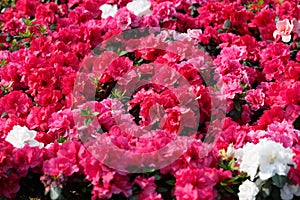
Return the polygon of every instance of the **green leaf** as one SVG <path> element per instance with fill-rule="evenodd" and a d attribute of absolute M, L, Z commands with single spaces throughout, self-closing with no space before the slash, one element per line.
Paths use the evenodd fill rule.
<path fill-rule="evenodd" d="M 155 180 L 160 180 L 161 178 L 161 176 L 157 174 L 155 176 L 154 174 Z"/>
<path fill-rule="evenodd" d="M 276 16 L 275 21 L 276 24 L 279 20 L 279 16 Z"/>
<path fill-rule="evenodd" d="M 230 27 L 231 23 L 230 19 L 227 19 L 224 23 L 223 25 L 223 29 L 226 29 Z"/>
<path fill-rule="evenodd" d="M 170 179 L 172 180 L 167 180 L 166 183 L 171 186 L 174 186 L 176 182 L 176 180 L 174 179 Z"/>
<path fill-rule="evenodd" d="M 271 194 L 272 190 L 272 183 L 271 185 L 270 181 L 267 181 L 261 188 L 261 192 L 264 198 L 266 198 Z"/>
<path fill-rule="evenodd" d="M 138 196 L 136 195 L 132 195 L 134 196 L 129 197 L 129 200 L 138 200 Z"/>
<path fill-rule="evenodd" d="M 218 164 L 220 168 L 227 169 L 227 167 L 223 162 L 219 162 Z"/>
<path fill-rule="evenodd" d="M 158 187 L 157 190 L 157 192 L 161 193 L 168 192 L 168 188 L 162 187 Z"/>
<path fill-rule="evenodd" d="M 1 88 L 3 94 L 5 94 L 9 93 L 10 88 L 11 89 L 14 82 L 12 81 L 13 82 L 9 82 L 11 83 L 7 86 L 2 85 Z"/>
<path fill-rule="evenodd" d="M 241 176 L 236 176 L 232 178 L 227 181 L 227 182 L 231 183 L 235 183 L 240 177 Z M 238 183 L 240 182 L 239 180 Z"/>
<path fill-rule="evenodd" d="M 258 0 L 258 1 L 257 5 L 260 6 L 264 3 L 264 0 Z"/>
<path fill-rule="evenodd" d="M 92 118 L 89 117 L 84 120 L 84 125 L 86 126 L 90 126 L 88 125 L 92 122 Z"/>
<path fill-rule="evenodd" d="M 129 52 L 125 51 L 121 51 L 119 54 L 119 56 L 123 56 L 127 54 Z"/>
<path fill-rule="evenodd" d="M 91 78 L 93 82 L 97 87 L 99 80 L 99 78 L 98 77 L 94 77 L 96 78 Z"/>
<path fill-rule="evenodd" d="M 231 187 L 227 186 L 223 188 L 228 192 L 233 194 L 234 193 L 235 193 L 233 189 Z"/>
<path fill-rule="evenodd" d="M 156 171 L 156 168 L 150 167 L 143 167 L 142 169 L 143 173 L 152 173 Z"/>
<path fill-rule="evenodd" d="M 220 182 L 220 185 L 223 186 L 227 186 L 229 184 L 225 182 Z M 229 181 L 228 180 L 228 182 L 229 182 Z"/>
<path fill-rule="evenodd" d="M 32 24 L 31 26 L 35 27 L 39 27 L 41 25 L 39 24 Z"/>
<path fill-rule="evenodd" d="M 232 110 L 229 112 L 229 116 L 235 118 L 236 119 L 240 119 L 241 117 L 241 113 L 236 110 Z"/>
<path fill-rule="evenodd" d="M 232 170 L 234 167 L 235 169 L 235 161 L 233 158 L 228 164 L 229 169 Z"/>
<path fill-rule="evenodd" d="M 18 40 L 14 39 L 12 41 L 12 46 L 16 46 L 17 45 L 17 41 Z"/>
<path fill-rule="evenodd" d="M 7 87 L 9 90 L 11 88 L 14 82 L 12 80 L 9 85 Z"/>
<path fill-rule="evenodd" d="M 6 42 L 10 42 L 11 41 L 13 37 L 12 36 L 8 34 L 6 38 Z"/>
<path fill-rule="evenodd" d="M 61 137 L 57 140 L 55 140 L 59 143 L 63 143 L 67 141 L 68 140 L 63 137 L 64 136 L 59 136 Z"/>
<path fill-rule="evenodd" d="M 56 30 L 57 24 L 51 24 L 50 26 L 50 30 L 53 32 Z"/>
<path fill-rule="evenodd" d="M 28 38 L 31 36 L 31 33 L 29 29 L 26 29 L 25 33 L 23 33 L 23 37 Z"/>
<path fill-rule="evenodd" d="M 23 21 L 25 25 L 30 26 L 32 22 L 32 21 L 28 19 L 22 18 L 22 22 Z"/>
<path fill-rule="evenodd" d="M 24 42 L 24 46 L 27 48 L 31 47 L 30 46 L 30 43 L 28 42 Z"/>
<path fill-rule="evenodd" d="M 241 105 L 237 102 L 234 103 L 234 107 L 239 113 L 241 110 Z"/>
<path fill-rule="evenodd" d="M 272 177 L 272 184 L 280 188 L 282 188 L 287 182 L 288 178 L 286 176 L 278 175 L 276 173 L 276 175 Z"/>
<path fill-rule="evenodd" d="M 7 114 L 9 113 L 3 112 L 1 116 L 1 118 L 3 118 L 9 115 Z"/>
<path fill-rule="evenodd" d="M 89 115 L 91 112 L 90 113 L 91 110 L 89 106 L 88 108 L 87 106 L 86 111 Z"/>
<path fill-rule="evenodd" d="M 259 178 L 255 181 L 256 186 L 259 188 L 260 188 L 264 185 L 266 181 L 264 181 Z"/>
<path fill-rule="evenodd" d="M 8 170 L 7 168 L 6 175 L 9 175 L 11 172 L 12 171 L 10 167 Z"/>
<path fill-rule="evenodd" d="M 100 112 L 94 112 L 93 111 L 92 116 L 96 116 L 100 114 Z"/>
<path fill-rule="evenodd" d="M 234 181 L 230 184 L 235 185 L 240 185 L 241 183 L 241 181 L 237 180 L 238 181 Z"/>
<path fill-rule="evenodd" d="M 80 113 L 81 116 L 89 116 L 86 110 L 81 110 Z"/>
<path fill-rule="evenodd" d="M 177 21 L 177 17 L 175 16 L 174 16 L 170 18 L 172 21 Z"/>
<path fill-rule="evenodd" d="M 219 32 L 217 33 L 222 33 L 227 32 L 222 29 L 220 27 L 217 31 Z"/>
<path fill-rule="evenodd" d="M 47 26 L 46 25 L 42 25 L 44 26 L 40 27 L 41 34 L 43 34 L 44 36 L 46 29 L 47 31 Z"/>
<path fill-rule="evenodd" d="M 6 65 L 7 64 L 7 60 L 3 59 L 2 58 L 0 65 L 0 67 L 2 67 Z"/>
<path fill-rule="evenodd" d="M 241 174 L 239 176 L 244 179 L 249 177 L 249 175 L 247 173 L 243 172 L 241 172 Z"/>

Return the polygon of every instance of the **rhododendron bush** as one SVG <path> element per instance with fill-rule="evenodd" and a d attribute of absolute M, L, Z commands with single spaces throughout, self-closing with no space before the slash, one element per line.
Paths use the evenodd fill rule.
<path fill-rule="evenodd" d="M 0 199 L 156 199 L 202 200 L 215 199 L 298 199 L 300 194 L 300 3 L 296 0 L 173 0 L 2 0 L 0 4 L 0 154 Z"/>

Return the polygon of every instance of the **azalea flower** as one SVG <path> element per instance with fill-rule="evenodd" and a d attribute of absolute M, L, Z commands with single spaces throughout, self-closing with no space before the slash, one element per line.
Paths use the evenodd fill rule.
<path fill-rule="evenodd" d="M 257 172 L 257 168 L 259 167 L 259 156 L 257 152 L 257 148 L 256 148 L 255 144 L 251 143 L 247 143 L 243 148 L 235 150 L 235 157 L 240 164 L 240 170 L 245 172 L 250 176 L 250 180 L 254 180 L 255 177 Z"/>
<path fill-rule="evenodd" d="M 293 23 L 289 23 L 291 22 L 287 19 L 279 21 L 276 24 L 276 28 L 278 29 L 274 31 L 273 36 L 275 39 L 278 35 L 282 37 L 282 41 L 285 42 L 289 42 L 291 39 L 291 35 L 290 35 L 294 27 Z"/>
<path fill-rule="evenodd" d="M 202 33 L 202 30 L 200 29 L 189 29 L 188 28 L 187 33 L 189 37 L 198 40 Z"/>
<path fill-rule="evenodd" d="M 286 183 L 282 189 L 280 189 L 280 197 L 284 200 L 289 200 L 293 199 L 294 195 L 296 196 L 300 196 L 300 189 L 299 185 L 293 185 Z"/>
<path fill-rule="evenodd" d="M 105 4 L 104 4 L 99 8 L 102 12 L 102 13 L 101 17 L 105 19 L 109 17 L 109 16 L 113 16 L 112 17 L 116 14 L 118 10 L 117 5 Z"/>
<path fill-rule="evenodd" d="M 255 198 L 259 191 L 258 187 L 252 182 L 248 180 L 246 180 L 243 184 L 239 186 L 239 192 L 240 190 L 239 194 L 238 192 L 239 200 L 255 200 Z"/>
<path fill-rule="evenodd" d="M 276 174 L 281 175 L 287 175 L 288 172 L 290 167 L 287 165 L 292 163 L 292 158 L 293 154 L 291 149 L 289 148 L 284 148 L 282 144 L 274 142 L 269 140 L 264 139 L 260 141 L 259 150 L 260 157 L 259 161 L 260 165 L 259 170 L 259 176 L 262 180 L 266 180 L 270 178 Z"/>
<path fill-rule="evenodd" d="M 292 20 L 293 27 L 294 26 L 293 30 L 300 38 L 300 21 L 299 21 L 295 19 Z"/>
<path fill-rule="evenodd" d="M 288 164 L 291 164 L 293 155 L 291 148 L 284 148 L 282 144 L 272 141 L 265 139 L 261 139 L 258 144 L 248 143 L 242 148 L 236 150 L 235 156 L 240 164 L 240 170 L 246 172 L 250 176 L 250 180 L 254 181 L 254 178 L 258 175 L 261 180 L 266 180 L 270 178 L 276 174 L 281 175 L 287 175 L 290 168 Z M 258 174 L 256 173 L 258 169 Z"/>
<path fill-rule="evenodd" d="M 13 127 L 13 128 L 8 134 L 5 140 L 13 145 L 14 147 L 18 148 L 22 148 L 27 144 L 31 147 L 37 146 L 41 148 L 44 146 L 43 143 L 40 143 L 34 139 L 36 136 L 36 131 L 32 130 L 30 130 L 26 127 L 22 127 L 22 126 L 17 125 Z"/>
<path fill-rule="evenodd" d="M 135 0 L 133 1 L 128 3 L 126 7 L 127 7 L 128 10 L 132 12 L 137 16 L 141 17 L 145 15 L 151 14 L 153 12 L 150 10 L 151 4 L 149 1 L 145 0 Z"/>

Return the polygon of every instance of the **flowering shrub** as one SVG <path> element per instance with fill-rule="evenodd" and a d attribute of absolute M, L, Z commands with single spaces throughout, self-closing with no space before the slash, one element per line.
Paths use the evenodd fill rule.
<path fill-rule="evenodd" d="M 209 0 L 108 0 L 2 0 L 0 4 L 0 86 L 0 199 L 44 198 L 59 199 L 206 199 L 296 199 L 300 194 L 300 19 L 300 3 L 296 0 L 225 0 L 221 1 Z M 113 157 L 104 149 L 98 148 L 109 139 L 113 147 L 136 153 L 129 161 L 135 164 L 144 159 L 138 155 L 156 151 L 174 140 L 177 147 L 189 147 L 179 152 L 171 148 L 155 160 L 163 160 L 171 154 L 176 154 L 178 158 L 158 169 L 150 164 L 136 173 L 124 168 L 126 155 Z M 186 140 L 177 133 L 184 129 L 192 132 Z M 154 44 L 162 39 L 165 48 L 154 48 Z M 122 40 L 109 44 L 110 39 L 122 35 Z M 142 85 L 134 91 L 126 91 L 138 83 Z M 162 28 L 170 31 L 172 37 L 164 32 L 156 33 Z M 106 158 L 111 158 L 113 165 L 107 165 Z M 153 80 L 153 84 L 145 84 L 145 80 Z M 197 54 L 200 50 L 205 53 L 201 56 Z M 189 49 L 191 43 L 196 49 Z"/>

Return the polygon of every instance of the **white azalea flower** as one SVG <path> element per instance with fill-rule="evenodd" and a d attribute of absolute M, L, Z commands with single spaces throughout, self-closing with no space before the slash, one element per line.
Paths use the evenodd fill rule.
<path fill-rule="evenodd" d="M 287 165 L 292 163 L 292 160 L 293 154 L 292 150 L 288 148 L 284 148 L 282 144 L 271 141 L 264 139 L 262 139 L 259 144 L 260 144 L 260 159 L 259 176 L 262 180 L 266 180 L 270 178 L 274 175 L 276 174 L 281 175 L 287 175 L 288 171 L 291 168 Z"/>
<path fill-rule="evenodd" d="M 259 191 L 258 187 L 252 182 L 248 180 L 244 181 L 239 187 L 239 191 L 238 196 L 239 196 L 239 200 L 255 200 L 255 198 Z"/>
<path fill-rule="evenodd" d="M 19 125 L 17 125 L 13 127 L 13 128 L 8 134 L 5 140 L 10 143 L 15 147 L 18 148 L 22 148 L 27 144 L 31 147 L 37 146 L 41 148 L 44 146 L 43 143 L 40 143 L 34 139 L 36 136 L 36 131 L 32 130 L 30 130 L 26 127 L 23 127 Z"/>
<path fill-rule="evenodd" d="M 283 200 L 289 200 L 293 199 L 294 194 L 296 196 L 300 196 L 300 189 L 299 185 L 295 185 L 285 184 L 283 188 L 280 191 L 280 195 Z"/>
<path fill-rule="evenodd" d="M 145 0 L 135 0 L 131 2 L 130 2 L 126 5 L 127 9 L 132 12 L 137 16 L 141 17 L 145 15 L 151 14 L 152 13 L 150 9 L 151 5 L 151 3 L 149 1 Z"/>
<path fill-rule="evenodd" d="M 109 17 L 109 16 L 113 16 L 112 17 L 116 14 L 118 10 L 117 5 L 105 4 L 104 4 L 99 8 L 102 12 L 102 13 L 101 17 L 105 19 Z"/>
<path fill-rule="evenodd" d="M 259 168 L 259 154 L 258 156 L 256 145 L 252 143 L 247 143 L 247 144 L 243 146 L 245 147 L 235 150 L 235 157 L 240 164 L 240 170 L 245 172 L 250 176 L 250 180 L 254 180 L 255 176 L 256 177 L 258 166 Z"/>
<path fill-rule="evenodd" d="M 281 175 L 287 175 L 290 168 L 288 164 L 292 164 L 292 160 L 293 154 L 292 150 L 289 148 L 284 148 L 282 144 L 272 141 L 265 139 L 261 139 L 258 144 L 247 143 L 244 147 L 236 150 L 235 153 L 235 157 L 240 164 L 240 170 L 246 172 L 250 176 L 250 180 L 254 180 L 254 178 L 258 175 L 262 180 L 266 180 L 270 178 L 276 174 Z"/>

